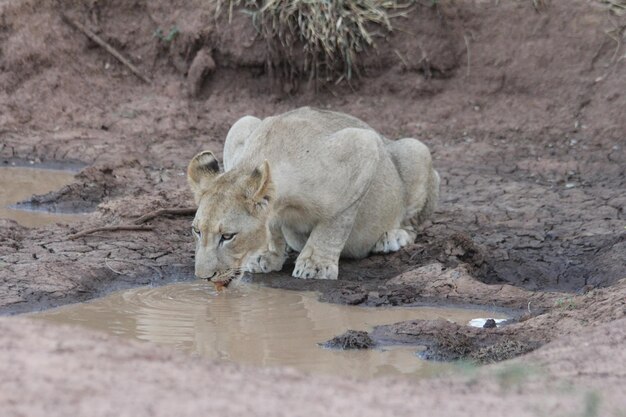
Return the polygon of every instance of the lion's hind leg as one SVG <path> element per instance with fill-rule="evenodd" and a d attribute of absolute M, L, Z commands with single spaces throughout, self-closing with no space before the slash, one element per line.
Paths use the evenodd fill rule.
<path fill-rule="evenodd" d="M 386 232 L 381 236 L 371 252 L 378 253 L 387 253 L 396 251 L 414 241 L 417 235 L 417 227 L 428 218 L 436 208 L 439 194 L 439 174 L 433 169 L 431 154 L 427 147 L 417 139 L 406 138 L 387 143 L 386 147 L 392 158 L 404 186 L 405 194 L 405 213 L 399 228 L 393 229 Z"/>

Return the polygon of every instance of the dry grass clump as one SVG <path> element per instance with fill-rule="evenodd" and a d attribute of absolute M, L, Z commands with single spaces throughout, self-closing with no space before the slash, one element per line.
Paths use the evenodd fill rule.
<path fill-rule="evenodd" d="M 404 15 L 415 1 L 407 0 L 402 2 L 394 0 L 216 0 L 216 13 L 223 12 L 227 7 L 230 19 L 235 7 L 243 6 L 246 12 L 251 14 L 254 25 L 267 43 L 270 54 L 268 58 L 268 68 L 276 75 L 285 79 L 292 79 L 306 75 L 311 79 L 324 81 L 350 79 L 359 74 L 359 55 L 369 47 L 375 47 L 374 37 L 381 35 L 381 31 L 389 32 L 393 30 L 391 22 L 393 17 Z"/>

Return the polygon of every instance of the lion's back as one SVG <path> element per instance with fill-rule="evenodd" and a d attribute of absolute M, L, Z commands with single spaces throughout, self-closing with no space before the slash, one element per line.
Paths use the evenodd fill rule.
<path fill-rule="evenodd" d="M 317 148 L 327 146 L 326 141 L 332 139 L 333 134 L 348 128 L 356 128 L 372 130 L 369 125 L 357 118 L 341 113 L 307 107 L 303 107 L 280 115 L 264 119 L 248 140 L 246 152 L 248 159 L 260 160 L 265 159 L 276 162 L 280 160 L 296 160 L 307 154 L 314 158 Z"/>

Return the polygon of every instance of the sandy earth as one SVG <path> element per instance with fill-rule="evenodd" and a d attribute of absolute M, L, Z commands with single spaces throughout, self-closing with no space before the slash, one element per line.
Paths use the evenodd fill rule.
<path fill-rule="evenodd" d="M 243 114 L 265 116 L 307 104 L 357 115 L 390 138 L 419 137 L 430 146 L 443 183 L 440 208 L 413 245 L 394 255 L 372 257 L 360 262 L 343 262 L 337 283 L 291 280 L 289 271 L 250 279 L 283 288 L 318 290 L 323 301 L 376 306 L 421 303 L 490 305 L 512 309 L 520 321 L 487 334 L 432 322 L 404 323 L 374 330 L 375 337 L 429 345 L 433 356 L 505 359 L 546 344 L 544 348 L 517 360 L 525 364 L 537 358 L 547 370 L 524 390 L 501 393 L 496 383 L 429 382 L 392 384 L 336 382 L 347 395 L 323 402 L 326 381 L 298 376 L 284 377 L 319 387 L 319 397 L 307 388 L 311 407 L 335 406 L 343 415 L 388 407 L 458 407 L 502 410 L 501 396 L 526 406 L 528 415 L 569 415 L 563 404 L 578 408 L 592 389 L 603 391 L 601 404 L 610 414 L 619 400 L 612 378 L 625 378 L 616 359 L 623 351 L 626 286 L 626 77 L 623 41 L 625 18 L 612 15 L 597 1 L 556 1 L 538 14 L 529 2 L 441 2 L 437 8 L 418 6 L 363 59 L 365 77 L 349 85 L 321 86 L 277 82 L 265 74 L 265 49 L 244 15 L 236 13 L 230 26 L 201 1 L 108 1 L 61 2 L 20 0 L 0 3 L 0 157 L 4 164 L 29 162 L 86 165 L 73 184 L 29 203 L 60 210 L 94 210 L 83 224 L 29 229 L 0 218 L 0 314 L 18 313 L 89 299 L 119 288 L 192 278 L 193 242 L 189 235 L 189 217 L 158 218 L 148 223 L 154 231 L 103 233 L 68 241 L 70 234 L 94 226 L 126 223 L 155 208 L 192 205 L 183 174 L 190 156 L 207 147 L 220 154 L 228 127 Z M 14 358 L 18 349 L 41 360 L 2 361 L 19 383 L 35 392 L 34 379 L 53 387 L 58 366 L 46 359 L 46 348 L 69 338 L 84 350 L 102 355 L 97 365 L 71 353 L 60 362 L 74 370 L 70 376 L 93 382 L 93 387 L 66 392 L 69 405 L 83 393 L 103 408 L 133 400 L 106 372 L 126 363 L 111 352 L 140 361 L 167 356 L 172 363 L 152 362 L 154 377 L 146 377 L 144 393 L 159 402 L 160 412 L 185 403 L 192 407 L 252 406 L 223 399 L 200 404 L 185 394 L 167 396 L 162 393 L 185 385 L 157 379 L 156 373 L 195 369 L 197 360 L 79 332 L 49 328 L 35 335 L 35 324 L 4 318 L 1 342 L 4 357 Z M 60 7 L 120 50 L 153 81 L 148 86 L 59 18 Z M 204 364 L 197 378 L 226 375 L 264 389 L 263 378 L 281 380 L 280 371 L 265 372 Z M 288 394 L 291 383 L 272 383 L 273 391 L 263 391 L 268 412 L 299 396 Z M 30 405 L 53 415 L 56 393 L 42 401 L 2 397 L 15 410 Z M 542 388 L 553 380 L 568 380 L 584 391 L 552 393 Z M 154 36 L 156 29 L 169 30 L 174 24 L 181 33 L 170 42 Z M 207 71 L 192 67 L 198 51 L 202 54 Z M 593 336 L 601 331 L 616 332 L 616 339 Z M 188 380 L 189 388 L 211 391 Z M 209 70 L 208 54 L 217 66 Z M 42 337 L 40 345 L 26 337 Z M 118 390 L 105 395 L 107 385 Z"/>
<path fill-rule="evenodd" d="M 449 377 L 417 381 L 397 379 L 362 381 L 305 375 L 288 369 L 253 369 L 192 358 L 144 343 L 134 343 L 68 327 L 52 327 L 24 319 L 0 319 L 0 405 L 4 416 L 58 416 L 79 415 L 102 416 L 194 416 L 199 415 L 232 416 L 417 416 L 421 415 L 454 416 L 622 416 L 626 406 L 623 390 L 626 380 L 626 351 L 622 348 L 626 342 L 626 319 L 595 328 L 584 335 L 566 337 L 534 352 L 523 358 L 479 369 L 467 368 Z"/>

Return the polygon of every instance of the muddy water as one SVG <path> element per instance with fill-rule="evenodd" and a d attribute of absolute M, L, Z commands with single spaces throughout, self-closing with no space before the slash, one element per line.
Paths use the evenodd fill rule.
<path fill-rule="evenodd" d="M 288 291 L 251 285 L 244 285 L 217 292 L 212 284 L 201 282 L 188 282 L 153 288 L 139 288 L 116 293 L 91 302 L 62 307 L 32 316 L 53 322 L 77 324 L 112 334 L 166 345 L 214 359 L 260 366 L 288 366 L 311 372 L 368 378 L 381 376 L 400 375 L 426 376 L 441 372 L 450 366 L 420 360 L 416 355 L 416 347 L 399 347 L 358 351 L 341 351 L 321 348 L 319 344 L 349 329 L 368 330 L 373 326 L 411 319 L 432 319 L 441 318 L 467 324 L 472 319 L 479 317 L 504 317 L 490 312 L 478 310 L 435 308 L 371 308 L 337 305 L 318 302 L 314 293 Z"/>
<path fill-rule="evenodd" d="M 22 167 L 1 167 L 0 172 L 0 218 L 12 219 L 25 226 L 35 227 L 57 222 L 66 223 L 81 219 L 81 214 L 65 214 L 42 211 L 16 209 L 9 207 L 18 202 L 22 201 L 35 194 L 43 194 L 60 188 L 74 181 L 74 173 L 68 171 Z"/>

